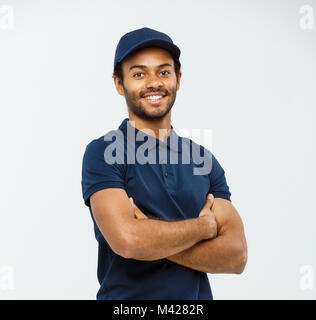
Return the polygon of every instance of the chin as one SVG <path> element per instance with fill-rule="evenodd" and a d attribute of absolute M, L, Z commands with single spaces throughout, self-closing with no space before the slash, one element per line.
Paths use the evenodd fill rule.
<path fill-rule="evenodd" d="M 158 119 L 162 119 L 168 115 L 168 113 L 162 112 L 163 113 L 155 114 L 154 113 L 153 118 Z"/>

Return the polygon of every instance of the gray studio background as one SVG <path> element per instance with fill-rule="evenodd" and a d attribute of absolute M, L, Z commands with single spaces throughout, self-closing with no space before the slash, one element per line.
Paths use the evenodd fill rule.
<path fill-rule="evenodd" d="M 125 100 L 116 93 L 111 75 L 115 48 L 120 37 L 128 31 L 146 26 L 166 32 L 182 50 L 181 58 L 183 77 L 172 113 L 172 124 L 176 129 L 212 129 L 212 150 L 225 170 L 233 201 L 244 222 L 249 250 L 249 260 L 243 275 L 208 275 L 215 299 L 316 299 L 315 274 L 316 267 L 315 246 L 315 206 L 316 153 L 315 149 L 316 87 L 316 32 L 311 9 L 316 9 L 316 0 L 224 1 L 87 1 L 24 1 L 0 0 L 0 107 L 1 160 L 0 165 L 0 299 L 94 299 L 98 286 L 96 275 L 97 247 L 88 208 L 84 206 L 81 193 L 81 162 L 85 146 L 92 140 L 117 127 L 127 115 Z"/>

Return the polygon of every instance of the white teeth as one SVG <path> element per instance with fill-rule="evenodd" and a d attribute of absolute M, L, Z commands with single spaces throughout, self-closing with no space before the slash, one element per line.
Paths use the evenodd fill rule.
<path fill-rule="evenodd" d="M 161 96 L 149 96 L 145 97 L 145 99 L 150 100 L 157 100 L 163 97 Z"/>

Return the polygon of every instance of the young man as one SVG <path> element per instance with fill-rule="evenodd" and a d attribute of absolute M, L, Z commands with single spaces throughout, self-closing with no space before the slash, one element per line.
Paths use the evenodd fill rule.
<path fill-rule="evenodd" d="M 113 78 L 117 92 L 125 98 L 128 109 L 128 118 L 124 119 L 119 128 L 89 143 L 84 154 L 82 173 L 82 183 L 83 197 L 93 219 L 96 238 L 99 244 L 98 273 L 100 287 L 96 299 L 213 299 L 207 273 L 231 273 L 240 274 L 244 269 L 247 259 L 247 247 L 243 225 L 240 217 L 230 200 L 230 191 L 226 182 L 225 173 L 215 157 L 205 148 L 186 138 L 178 137 L 171 124 L 171 112 L 181 80 L 180 50 L 166 34 L 147 28 L 143 28 L 125 34 L 120 40 L 116 49 Z M 203 169 L 196 160 L 201 150 L 204 155 Z M 209 162 L 211 166 L 204 165 Z"/>

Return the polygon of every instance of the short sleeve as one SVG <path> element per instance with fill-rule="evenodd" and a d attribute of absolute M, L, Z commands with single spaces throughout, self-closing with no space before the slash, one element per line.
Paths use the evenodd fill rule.
<path fill-rule="evenodd" d="M 104 158 L 104 152 L 107 145 L 106 141 L 99 139 L 98 140 L 94 140 L 87 145 L 83 158 L 82 167 L 82 178 L 81 183 L 82 187 L 82 191 L 84 202 L 87 206 L 90 206 L 90 196 L 94 193 L 100 190 L 108 188 L 120 188 L 125 189 L 125 182 L 124 165 L 116 163 L 112 164 L 107 163 Z"/>
<path fill-rule="evenodd" d="M 223 198 L 228 200 L 231 201 L 230 196 L 231 198 L 231 193 L 227 184 L 227 183 L 224 170 L 219 163 L 213 154 L 212 155 L 212 168 L 210 174 L 210 190 L 209 192 L 213 194 L 215 199 L 216 198 Z"/>

